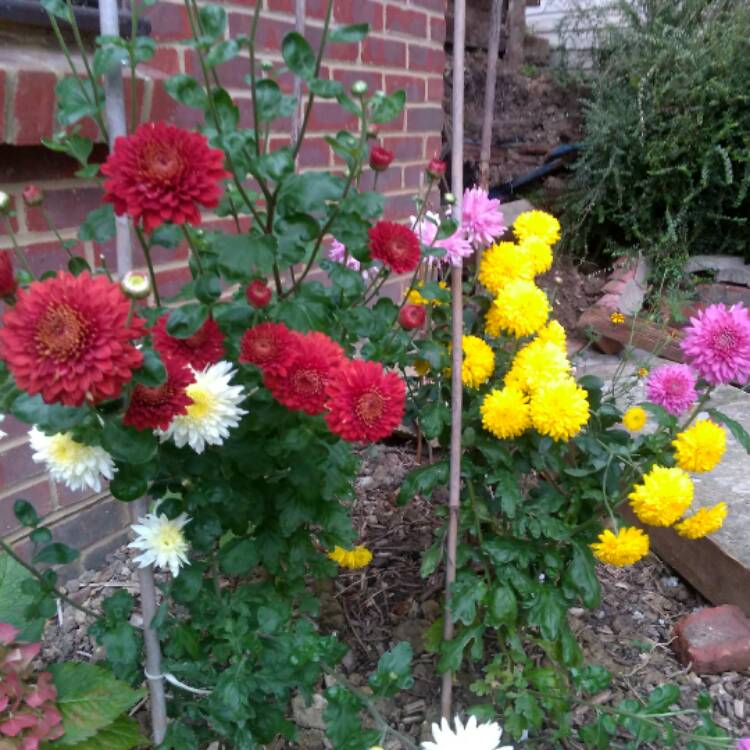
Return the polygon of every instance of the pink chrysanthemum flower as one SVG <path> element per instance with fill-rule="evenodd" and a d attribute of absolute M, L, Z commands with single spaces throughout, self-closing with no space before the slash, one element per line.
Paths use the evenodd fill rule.
<path fill-rule="evenodd" d="M 715 304 L 709 306 L 690 319 L 690 324 L 685 330 L 685 336 L 680 346 L 690 363 L 705 380 L 712 384 L 726 384 L 734 381 L 744 384 L 750 377 L 750 312 L 743 304 L 736 304 L 729 307 L 723 304 Z"/>
<path fill-rule="evenodd" d="M 356 271 L 360 271 L 361 267 L 360 261 L 350 254 L 347 256 L 345 245 L 333 237 L 328 253 L 329 259 L 340 264 L 345 264 L 347 268 Z M 366 281 L 378 269 L 372 268 L 361 270 L 362 277 Z"/>
<path fill-rule="evenodd" d="M 462 203 L 462 218 L 461 229 L 465 232 L 468 239 L 475 248 L 487 247 L 496 239 L 502 235 L 506 229 L 500 207 L 500 200 L 490 198 L 486 190 L 476 186 L 465 190 Z"/>
<path fill-rule="evenodd" d="M 435 240 L 441 220 L 439 214 L 427 211 L 423 219 L 416 225 L 414 230 L 424 246 L 442 248 L 445 252 L 445 256 L 440 257 L 432 256 L 427 256 L 427 262 L 430 266 L 434 263 L 444 263 L 448 262 L 454 265 L 459 265 L 463 259 L 471 256 L 475 250 L 460 227 L 455 233 L 446 239 Z M 417 219 L 413 215 L 410 219 L 412 226 Z"/>
<path fill-rule="evenodd" d="M 679 416 L 686 412 L 697 399 L 696 387 L 696 376 L 688 365 L 678 364 L 673 365 L 666 365 L 653 370 L 646 381 L 646 393 L 649 401 L 663 407 L 666 411 L 675 416 Z"/>

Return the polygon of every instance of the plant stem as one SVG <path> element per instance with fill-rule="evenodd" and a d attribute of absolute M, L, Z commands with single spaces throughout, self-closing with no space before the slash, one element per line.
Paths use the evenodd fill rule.
<path fill-rule="evenodd" d="M 199 253 L 191 237 L 187 227 L 184 223 L 182 226 L 181 224 L 181 229 L 190 250 L 193 258 L 194 258 L 199 271 L 201 273 L 203 272 L 203 268 Z"/>
<path fill-rule="evenodd" d="M 54 234 L 64 251 L 68 256 L 71 259 L 75 257 L 68 247 L 57 229 L 51 220 L 48 213 L 43 204 L 39 204 L 39 208 L 48 227 Z"/>
<path fill-rule="evenodd" d="M 8 543 L 0 538 L 0 549 L 25 569 L 56 597 L 89 616 L 93 618 L 98 618 L 100 614 L 84 606 L 79 604 L 58 588 L 49 586 L 40 572 L 21 558 Z"/>
<path fill-rule="evenodd" d="M 15 236 L 10 219 L 7 215 L 2 214 L 5 225 L 16 255 L 26 271 L 35 279 L 37 278 L 32 269 L 25 253 L 18 243 Z"/>
<path fill-rule="evenodd" d="M 150 247 L 145 237 L 141 228 L 134 224 L 136 233 L 141 243 L 146 261 L 155 301 L 157 307 L 161 307 L 161 302 L 157 284 L 156 276 L 151 256 Z"/>

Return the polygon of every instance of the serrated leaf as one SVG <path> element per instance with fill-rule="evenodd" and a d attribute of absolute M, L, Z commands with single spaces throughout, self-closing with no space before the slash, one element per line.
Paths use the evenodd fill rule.
<path fill-rule="evenodd" d="M 186 304 L 172 311 L 169 316 L 166 328 L 169 335 L 183 339 L 188 338 L 194 334 L 202 327 L 208 316 L 209 310 L 207 306 L 202 304 Z"/>
<path fill-rule="evenodd" d="M 26 569 L 5 553 L 0 552 L 0 621 L 10 624 L 20 629 L 19 640 L 28 641 L 37 641 L 41 637 L 45 623 L 44 618 L 40 617 L 30 619 L 24 615 L 26 607 L 32 603 L 35 594 L 24 592 L 24 582 L 38 583 Z"/>
<path fill-rule="evenodd" d="M 371 105 L 370 118 L 373 123 L 382 124 L 388 123 L 395 119 L 402 111 L 406 102 L 406 96 L 405 91 L 399 90 L 392 94 L 373 98 Z"/>
<path fill-rule="evenodd" d="M 431 495 L 435 488 L 448 482 L 449 466 L 447 459 L 430 465 L 412 470 L 405 478 L 402 483 L 398 498 L 399 505 L 410 501 L 416 494 Z"/>
<path fill-rule="evenodd" d="M 145 347 L 142 351 L 144 358 L 143 363 L 140 369 L 134 373 L 134 380 L 148 387 L 157 387 L 163 384 L 167 378 L 167 372 L 159 354 L 155 350 Z"/>
<path fill-rule="evenodd" d="M 722 424 L 727 428 L 738 443 L 750 454 L 750 435 L 740 423 L 730 418 L 721 411 L 714 409 L 708 410 L 709 415 Z"/>
<path fill-rule="evenodd" d="M 400 690 L 408 689 L 413 685 L 414 680 L 411 674 L 411 664 L 413 653 L 411 645 L 407 642 L 401 642 L 392 649 L 384 653 L 379 660 L 377 670 L 369 679 L 369 684 L 377 697 L 391 696 Z"/>
<path fill-rule="evenodd" d="M 92 737 L 76 745 L 74 750 L 132 750 L 148 745 L 148 740 L 141 734 L 139 726 L 135 719 L 125 716 L 120 716 L 111 724 L 98 732 Z"/>
<path fill-rule="evenodd" d="M 81 241 L 93 241 L 99 243 L 103 243 L 115 236 L 115 222 L 113 206 L 110 204 L 105 204 L 90 212 L 80 227 L 78 236 Z"/>

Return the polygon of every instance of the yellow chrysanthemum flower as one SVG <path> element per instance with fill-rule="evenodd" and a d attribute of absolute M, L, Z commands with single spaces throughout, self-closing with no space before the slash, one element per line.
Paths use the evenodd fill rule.
<path fill-rule="evenodd" d="M 532 395 L 530 405 L 531 417 L 534 428 L 541 434 L 551 437 L 557 441 L 566 441 L 578 434 L 588 421 L 589 417 L 588 393 L 571 378 L 567 377 L 541 385 Z"/>
<path fill-rule="evenodd" d="M 675 528 L 680 535 L 689 539 L 696 539 L 704 537 L 718 530 L 722 527 L 728 511 L 727 506 L 725 502 L 721 502 L 710 508 L 700 508 L 697 512 L 675 525 Z"/>
<path fill-rule="evenodd" d="M 689 475 L 679 467 L 669 468 L 655 465 L 644 477 L 642 484 L 636 484 L 629 496 L 633 510 L 640 521 L 655 526 L 672 526 L 692 504 L 694 493 L 694 485 Z"/>
<path fill-rule="evenodd" d="M 625 323 L 625 315 L 620 312 L 614 312 L 610 314 L 610 322 L 615 325 L 619 325 Z"/>
<path fill-rule="evenodd" d="M 726 434 L 724 429 L 708 419 L 700 419 L 686 430 L 678 434 L 673 443 L 677 465 L 686 471 L 699 473 L 711 471 L 720 461 L 726 449 Z"/>
<path fill-rule="evenodd" d="M 478 277 L 479 282 L 493 294 L 497 294 L 509 281 L 516 279 L 533 280 L 535 274 L 533 257 L 527 249 L 510 242 L 501 242 L 493 245 L 483 253 L 479 268 Z"/>
<path fill-rule="evenodd" d="M 475 336 L 465 335 L 462 340 L 463 357 L 462 372 L 462 381 L 465 386 L 471 388 L 477 388 L 488 380 L 494 372 L 495 366 L 495 358 L 493 350 L 485 341 Z"/>
<path fill-rule="evenodd" d="M 549 316 L 550 306 L 547 296 L 543 290 L 536 286 L 533 282 L 524 280 L 512 280 L 501 289 L 491 306 L 485 319 L 485 330 L 488 335 L 495 337 L 502 332 L 506 332 L 518 338 L 534 334 L 544 326 Z"/>
<path fill-rule="evenodd" d="M 551 269 L 553 262 L 553 253 L 549 244 L 542 238 L 535 236 L 530 236 L 519 243 L 520 247 L 527 252 L 532 262 L 534 273 L 536 275 L 545 273 Z"/>
<path fill-rule="evenodd" d="M 333 551 L 329 552 L 328 557 L 340 566 L 344 568 L 355 569 L 366 567 L 372 560 L 373 556 L 370 550 L 363 546 L 357 546 L 350 550 L 346 550 L 339 546 L 335 546 Z"/>
<path fill-rule="evenodd" d="M 550 342 L 560 347 L 563 351 L 567 351 L 567 338 L 565 330 L 558 321 L 553 319 L 538 331 L 537 339 L 544 342 Z"/>
<path fill-rule="evenodd" d="M 533 210 L 522 213 L 518 216 L 513 226 L 513 232 L 519 241 L 523 241 L 528 238 L 533 236 L 541 239 L 550 246 L 554 245 L 560 238 L 560 223 L 555 217 L 546 212 L 538 210 Z"/>
<path fill-rule="evenodd" d="M 528 396 L 519 389 L 512 386 L 507 386 L 501 390 L 493 389 L 483 400 L 480 409 L 484 429 L 501 439 L 507 439 L 517 437 L 524 433 L 531 425 L 531 421 Z"/>
<path fill-rule="evenodd" d="M 416 287 L 410 290 L 407 296 L 407 301 L 409 304 L 422 305 L 426 305 L 431 304 L 432 306 L 446 304 L 436 298 L 430 299 L 423 297 L 419 290 L 424 287 L 424 282 L 421 281 L 417 283 Z M 438 285 L 440 289 L 446 290 L 448 287 L 446 281 L 439 281 Z"/>
<path fill-rule="evenodd" d="M 413 367 L 415 371 L 419 377 L 424 377 L 428 373 L 430 369 L 430 365 L 428 361 L 424 359 L 415 359 L 413 363 Z"/>
<path fill-rule="evenodd" d="M 644 427 L 647 421 L 647 413 L 641 406 L 635 406 L 629 408 L 625 413 L 622 420 L 624 426 L 631 431 L 639 431 Z"/>
<path fill-rule="evenodd" d="M 609 529 L 604 530 L 598 537 L 598 542 L 590 545 L 594 555 L 597 559 L 604 563 L 620 567 L 631 565 L 637 562 L 647 555 L 649 551 L 649 537 L 642 530 L 635 527 L 627 527 L 619 530 L 616 535 Z"/>
<path fill-rule="evenodd" d="M 569 377 L 572 367 L 565 349 L 554 343 L 538 337 L 518 351 L 504 380 L 507 386 L 515 386 L 530 394 L 534 393 L 539 387 L 547 383 Z"/>

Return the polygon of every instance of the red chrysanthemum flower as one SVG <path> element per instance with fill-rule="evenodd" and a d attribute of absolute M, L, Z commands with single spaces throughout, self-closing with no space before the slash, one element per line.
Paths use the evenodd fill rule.
<path fill-rule="evenodd" d="M 405 400 L 405 383 L 394 373 L 385 372 L 381 364 L 362 360 L 351 360 L 335 372 L 329 384 L 328 412 L 325 418 L 330 430 L 344 439 L 353 442 L 372 442 L 388 437 L 403 419 Z"/>
<path fill-rule="evenodd" d="M 419 328 L 424 325 L 426 318 L 426 309 L 424 305 L 411 304 L 407 304 L 399 311 L 399 322 L 403 329 L 410 330 Z"/>
<path fill-rule="evenodd" d="M 0 251 L 0 298 L 10 297 L 14 295 L 17 287 L 17 283 L 14 276 L 13 264 L 11 258 L 10 251 Z"/>
<path fill-rule="evenodd" d="M 143 321 L 135 316 L 128 322 L 130 303 L 117 285 L 103 276 L 91 276 L 88 272 L 77 276 L 61 271 L 54 278 L 32 283 L 27 291 L 19 290 L 16 305 L 6 311 L 3 317 L 4 326 L 0 331 L 0 351 L 19 388 L 33 395 L 40 394 L 47 403 L 60 403 L 71 406 L 80 406 L 86 399 L 96 402 L 117 397 L 136 369 L 142 365 L 143 355 L 130 342 L 145 334 Z"/>
<path fill-rule="evenodd" d="M 293 331 L 283 324 L 277 323 L 262 323 L 247 330 L 241 340 L 239 362 L 253 364 L 261 368 L 266 375 L 273 375 L 284 376 L 291 361 L 297 342 Z"/>
<path fill-rule="evenodd" d="M 167 372 L 167 381 L 156 387 L 148 387 L 138 383 L 133 391 L 128 408 L 123 419 L 124 424 L 134 426 L 137 430 L 152 429 L 166 430 L 174 417 L 187 413 L 187 407 L 194 401 L 186 394 L 186 389 L 194 380 L 193 371 L 182 361 L 169 359 L 164 362 Z"/>
<path fill-rule="evenodd" d="M 395 222 L 379 221 L 369 231 L 371 257 L 382 261 L 384 265 L 397 273 L 405 273 L 414 271 L 419 263 L 420 259 L 420 243 L 413 231 Z"/>
<path fill-rule="evenodd" d="M 145 123 L 129 136 L 116 138 L 114 149 L 100 171 L 106 176 L 104 201 L 113 203 L 117 215 L 129 214 L 149 232 L 166 222 L 177 224 L 200 224 L 201 217 L 198 205 L 213 209 L 218 205 L 221 192 L 220 181 L 230 175 L 224 169 L 224 156 L 222 151 L 209 147 L 206 137 L 165 123 Z"/>
<path fill-rule="evenodd" d="M 190 365 L 196 370 L 202 370 L 207 366 L 218 362 L 224 357 L 224 335 L 216 322 L 211 319 L 207 319 L 199 330 L 190 337 L 182 339 L 171 336 L 166 329 L 168 315 L 159 318 L 151 331 L 153 345 L 165 360 L 174 359 Z"/>
<path fill-rule="evenodd" d="M 343 350 L 340 345 L 323 333 L 313 331 L 305 335 L 293 332 L 295 342 L 293 351 L 286 368 L 286 374 L 282 376 L 265 372 L 264 383 L 278 401 L 289 409 L 302 411 L 311 415 L 322 414 L 325 410 L 328 384 L 333 374 L 345 361 Z"/>
<path fill-rule="evenodd" d="M 246 297 L 249 304 L 254 307 L 261 309 L 268 306 L 272 297 L 272 291 L 264 281 L 259 279 L 255 279 L 250 283 L 246 289 Z"/>

